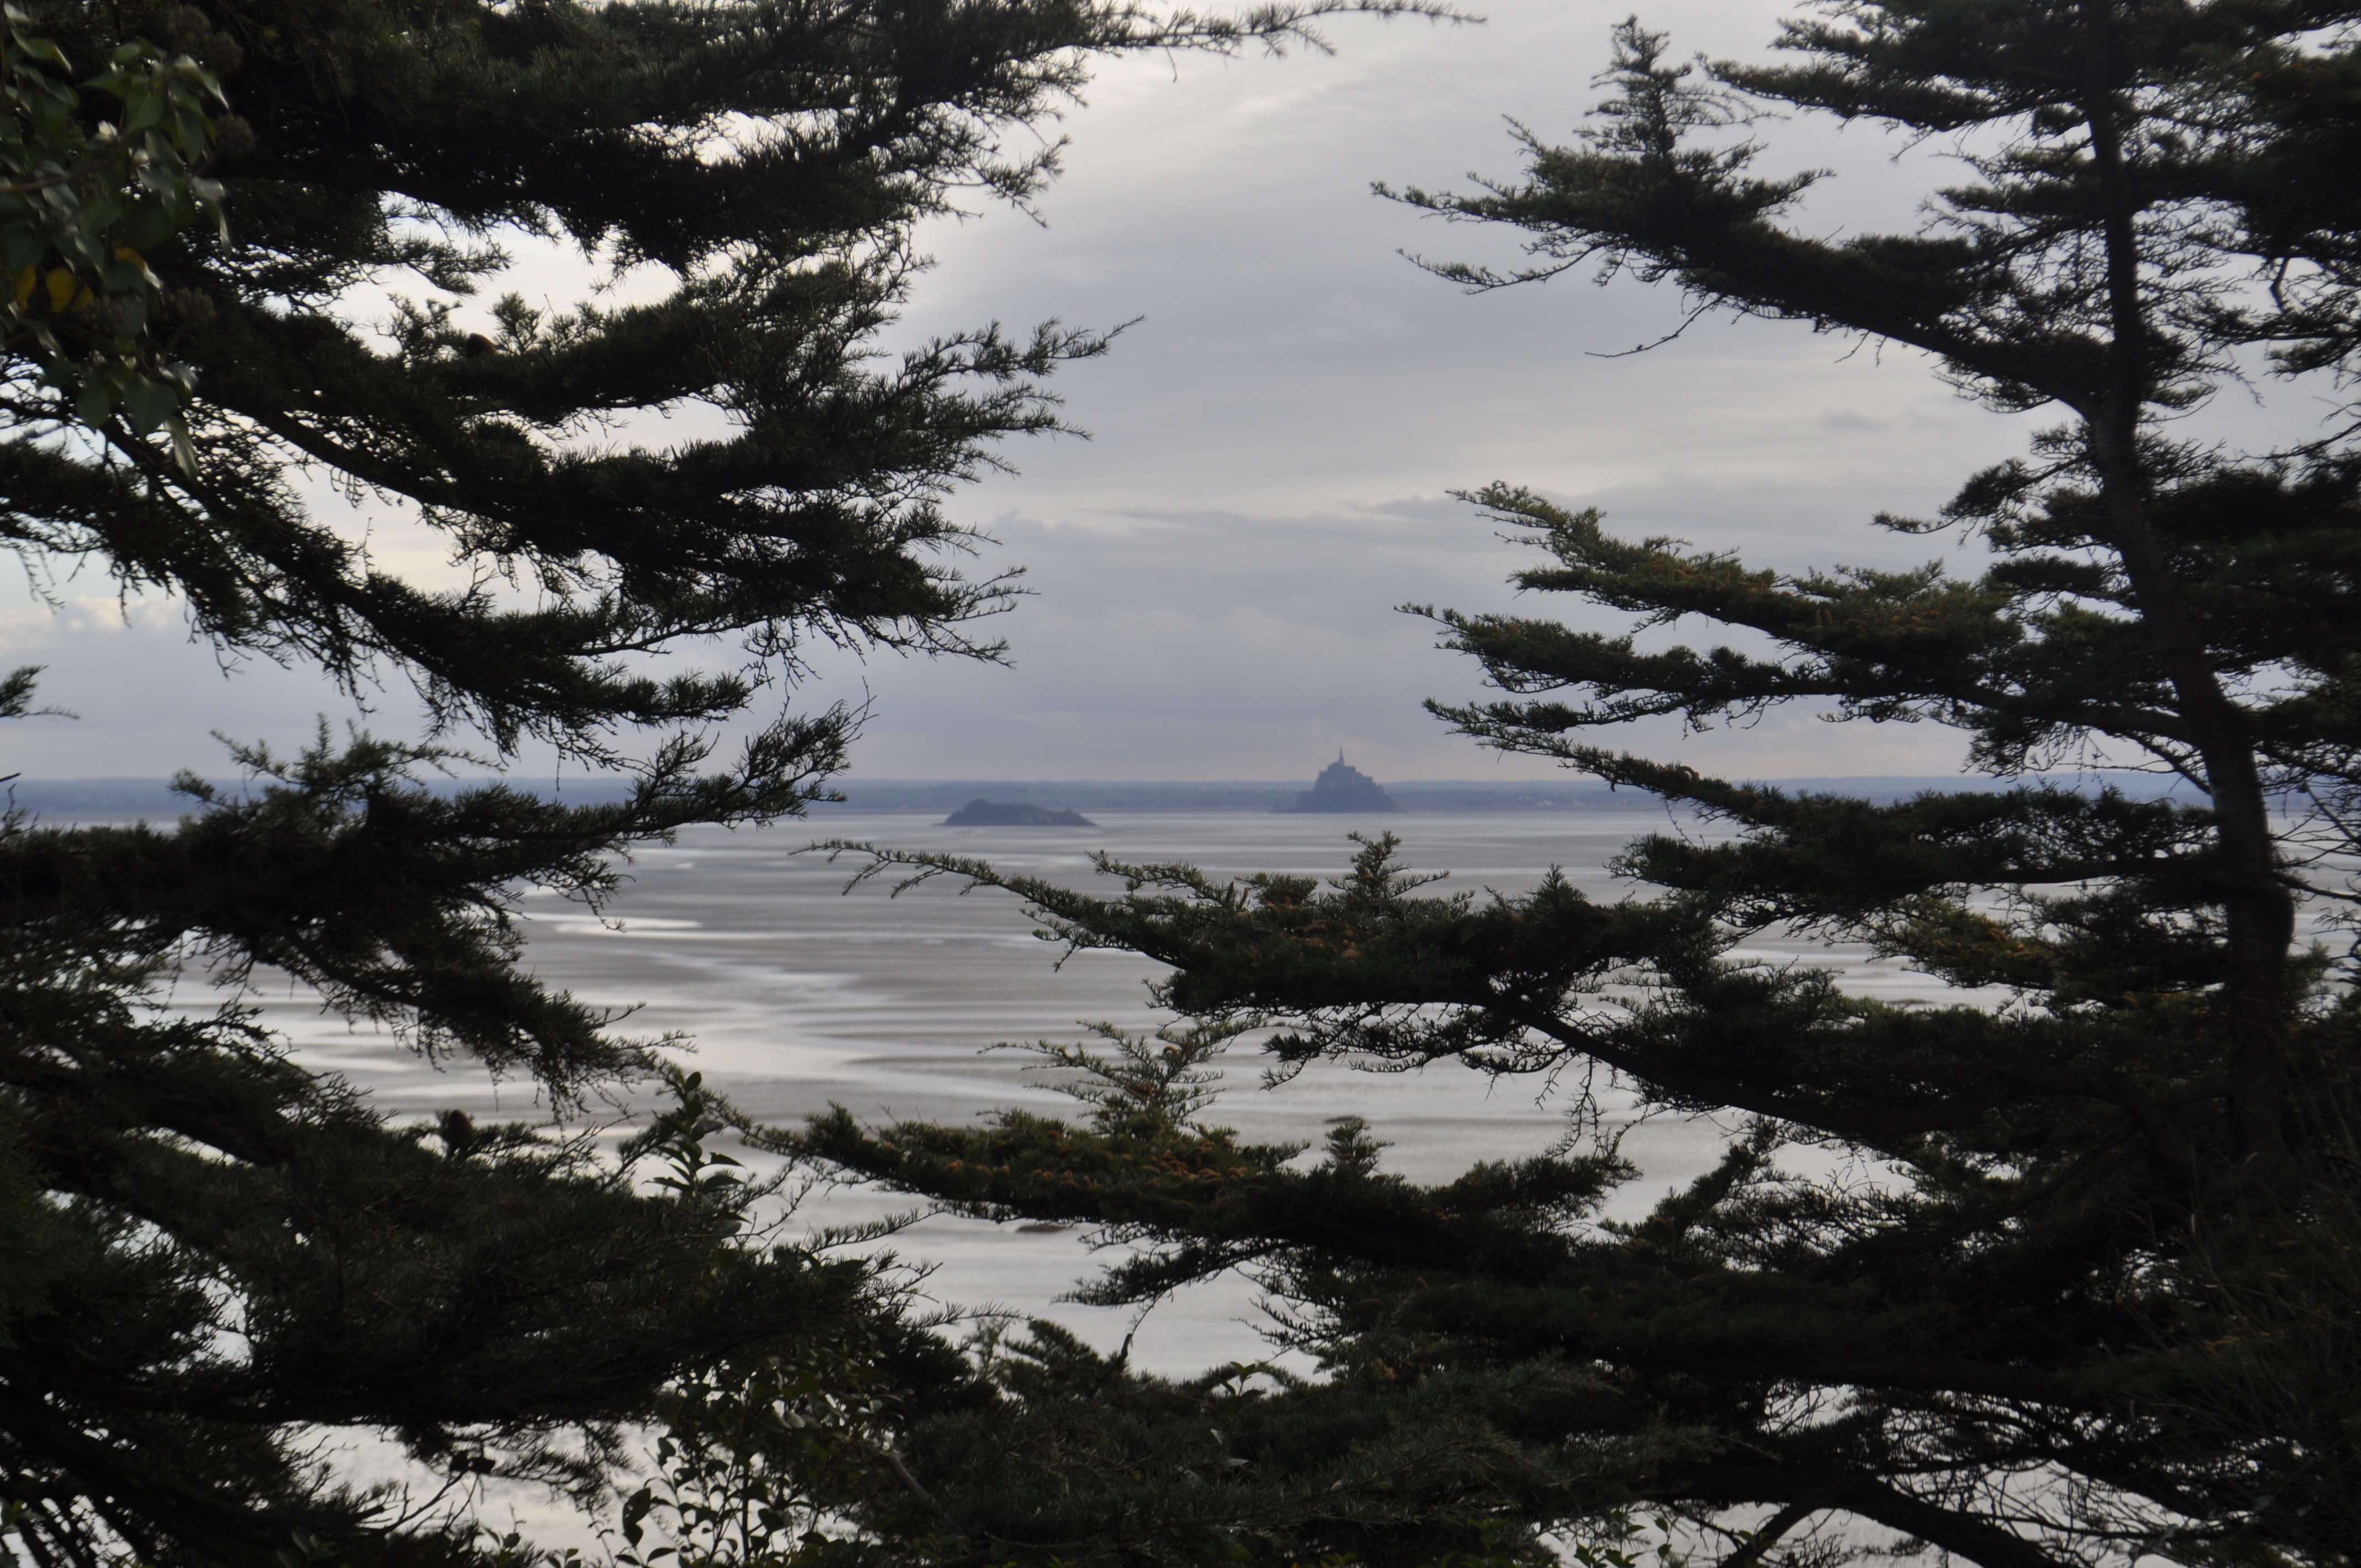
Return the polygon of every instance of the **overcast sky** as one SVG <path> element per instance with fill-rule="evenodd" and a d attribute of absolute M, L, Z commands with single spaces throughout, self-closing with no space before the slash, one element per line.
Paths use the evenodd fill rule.
<path fill-rule="evenodd" d="M 1371 181 L 1449 187 L 1517 170 L 1504 115 L 1563 140 L 1590 104 L 1619 5 L 1508 0 L 1478 26 L 1339 21 L 1334 56 L 1125 60 L 1104 69 L 1087 107 L 1068 118 L 1068 172 L 1039 204 L 1046 227 L 1004 208 L 925 233 L 935 258 L 896 341 L 996 320 L 1020 329 L 1048 316 L 1100 327 L 1139 317 L 1109 357 L 1060 375 L 1070 417 L 1093 437 L 1026 442 L 1006 454 L 1022 468 L 961 494 L 951 510 L 1000 541 L 982 565 L 1026 567 L 1032 596 L 1005 622 L 1013 668 L 888 659 L 832 663 L 798 701 L 874 696 L 855 776 L 924 778 L 1279 779 L 1307 777 L 1339 749 L 1380 779 L 1534 776 L 1546 765 L 1480 752 L 1420 711 L 1421 697 L 1473 696 L 1475 670 L 1394 606 L 1410 599 L 1488 610 L 1517 602 L 1502 582 L 1521 556 L 1448 493 L 1500 478 L 1607 511 L 1617 531 L 1673 533 L 1773 566 L 1901 562 L 1949 549 L 1872 530 L 1872 512 L 1930 510 L 1975 468 L 2015 453 L 2040 418 L 2003 419 L 1956 398 L 1916 355 L 1767 323 L 1710 322 L 1648 356 L 1602 359 L 1675 323 L 1677 300 L 1632 283 L 1597 289 L 1585 276 L 1470 298 L 1397 254 L 1510 261 L 1514 237 L 1443 225 L 1369 194 Z M 43 695 L 82 716 L 12 725 L 5 768 L 40 778 L 225 771 L 214 729 L 288 747 L 353 708 L 308 676 L 250 662 L 225 673 L 164 599 L 119 606 L 107 584 L 87 576 L 52 611 L 11 583 L 0 594 L 0 665 L 48 663 Z M 1791 714 L 1730 736 L 1635 731 L 1633 747 L 1753 777 L 1950 772 L 1961 747 L 1933 726 L 1835 727 Z M 1764 170 L 1835 169 L 1805 214 L 1821 233 L 1911 225 L 1919 194 L 1950 176 L 1941 147 L 1900 150 L 1873 133 L 1804 122 L 1766 125 Z M 1780 9 L 1753 0 L 1679 0 L 1642 13 L 1686 50 L 1759 55 Z M 2284 439 L 2309 412 L 2297 397 L 2262 408 L 2237 393 L 2208 411 L 2211 425 L 2251 445 Z M 567 269 L 535 260 L 516 285 L 566 304 Z M 401 732 L 410 709 L 390 695 L 371 723 Z"/>

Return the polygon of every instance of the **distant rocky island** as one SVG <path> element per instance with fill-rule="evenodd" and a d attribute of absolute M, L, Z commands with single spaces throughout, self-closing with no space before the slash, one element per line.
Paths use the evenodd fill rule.
<path fill-rule="evenodd" d="M 1048 808 L 1027 803 L 996 803 L 979 797 L 971 801 L 944 820 L 946 826 L 1096 827 L 1095 823 L 1074 810 Z"/>
<path fill-rule="evenodd" d="M 1337 761 L 1325 768 L 1318 776 L 1312 789 L 1298 795 L 1293 800 L 1274 808 L 1280 813 L 1350 813 L 1397 812 L 1401 808 L 1379 784 L 1345 762 L 1341 751 Z"/>

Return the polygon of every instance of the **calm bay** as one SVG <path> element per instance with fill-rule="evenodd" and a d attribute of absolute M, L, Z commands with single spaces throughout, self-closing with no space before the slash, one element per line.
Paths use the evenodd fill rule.
<path fill-rule="evenodd" d="M 845 890 L 857 861 L 808 850 L 823 837 L 954 852 L 1065 884 L 1120 890 L 1089 865 L 1093 849 L 1133 861 L 1186 861 L 1220 877 L 1265 871 L 1334 877 L 1350 862 L 1350 832 L 1396 832 L 1412 866 L 1451 873 L 1433 892 L 1529 889 L 1554 864 L 1595 899 L 1630 894 L 1603 868 L 1621 844 L 1640 833 L 1697 828 L 1648 811 L 1416 813 L 1358 818 L 1233 811 L 1100 813 L 1093 828 L 952 828 L 915 814 L 839 811 L 761 830 L 695 829 L 636 857 L 622 892 L 600 916 L 547 894 L 524 900 L 527 965 L 545 981 L 598 1005 L 630 1010 L 624 1033 L 684 1036 L 685 1058 L 758 1122 L 792 1124 L 835 1103 L 873 1123 L 899 1118 L 965 1123 L 1017 1103 L 1053 1113 L 1071 1104 L 1030 1080 L 1020 1054 L 989 1049 L 998 1042 L 1081 1039 L 1085 1020 L 1148 1029 L 1170 1020 L 1149 1004 L 1157 966 L 1130 954 L 1076 953 L 1040 940 L 1011 895 L 940 880 L 896 894 L 886 881 Z M 1489 1078 L 1446 1064 L 1407 1075 L 1322 1065 L 1279 1087 L 1264 1087 L 1258 1057 L 1244 1047 L 1231 1056 L 1212 1119 L 1258 1141 L 1315 1142 L 1335 1118 L 1359 1115 L 1389 1145 L 1388 1166 L 1419 1180 L 1448 1179 L 1476 1160 L 1538 1155 L 1562 1138 L 1577 1083 Z M 1082 1234 L 932 1215 L 891 1244 L 905 1257 L 934 1266 L 925 1289 L 941 1302 L 1054 1317 L 1107 1349 L 1134 1331 L 1133 1314 L 1059 1300 L 1095 1266 Z M 291 1036 L 307 1064 L 346 1075 L 390 1117 L 424 1120 L 455 1106 L 480 1119 L 545 1119 L 528 1082 L 496 1083 L 466 1063 L 427 1064 L 390 1036 L 265 996 L 271 1024 Z M 1175 1373 L 1264 1354 L 1251 1288 L 1231 1280 L 1186 1291 L 1137 1325 L 1135 1364 Z M 1631 1214 L 1711 1166 L 1733 1128 L 1694 1118 L 1632 1121 L 1627 1098 L 1601 1091 L 1604 1123 L 1643 1171 L 1609 1211 Z M 1932 982 L 1851 951 L 1767 942 L 1751 954 L 1766 961 L 1837 964 L 1855 988 L 1897 999 L 1933 992 Z M 873 1191 L 833 1189 L 807 1197 L 789 1226 L 869 1221 L 910 1206 Z M 620 1138 L 634 1106 L 596 1107 L 588 1119 Z"/>

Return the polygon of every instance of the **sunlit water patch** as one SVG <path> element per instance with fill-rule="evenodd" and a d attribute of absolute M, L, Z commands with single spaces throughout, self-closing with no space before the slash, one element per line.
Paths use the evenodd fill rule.
<path fill-rule="evenodd" d="M 1409 815 L 1369 820 L 1237 813 L 1103 813 L 1094 829 L 951 828 L 895 816 L 838 815 L 761 831 L 694 830 L 636 857 L 627 886 L 601 918 L 554 896 L 526 899 L 527 963 L 544 981 L 596 1005 L 628 1011 L 626 1033 L 684 1036 L 706 1078 L 760 1122 L 789 1124 L 839 1103 L 868 1121 L 914 1117 L 961 1124 L 1016 1103 L 1053 1111 L 1068 1103 L 1027 1079 L 1020 1056 L 987 1049 L 997 1042 L 1077 1038 L 1086 1020 L 1155 1027 L 1148 988 L 1159 968 L 1130 955 L 1086 952 L 1060 959 L 1007 894 L 939 881 L 895 894 L 881 881 L 845 892 L 853 863 L 802 850 L 819 836 L 985 857 L 1004 868 L 1078 887 L 1093 883 L 1089 850 L 1136 861 L 1187 861 L 1219 877 L 1268 871 L 1333 877 L 1349 863 L 1352 829 L 1396 831 L 1411 865 L 1452 873 L 1437 890 L 1528 890 L 1554 864 L 1595 899 L 1628 894 L 1602 868 L 1624 841 L 1666 821 L 1642 813 Z M 1214 1118 L 1257 1141 L 1315 1142 L 1335 1118 L 1359 1115 L 1389 1145 L 1389 1167 L 1419 1179 L 1446 1179 L 1477 1159 L 1532 1156 L 1566 1131 L 1567 1089 L 1439 1066 L 1404 1076 L 1322 1066 L 1268 1089 L 1252 1052 L 1235 1058 Z M 1107 1348 L 1132 1331 L 1131 1314 L 1058 1301 L 1093 1266 L 1080 1235 L 931 1216 L 898 1238 L 901 1252 L 939 1265 L 928 1288 L 944 1301 L 1055 1316 Z M 429 1068 L 384 1036 L 280 1004 L 270 1021 L 298 1040 L 304 1061 L 347 1075 L 391 1115 L 425 1117 L 456 1106 L 481 1118 L 543 1115 L 528 1083 L 496 1084 L 466 1067 Z M 1264 1354 L 1250 1289 L 1226 1282 L 1185 1292 L 1140 1324 L 1132 1351 L 1137 1364 L 1177 1372 Z M 1629 1101 L 1603 1095 L 1605 1120 L 1645 1174 L 1617 1200 L 1627 1213 L 1711 1167 L 1728 1130 L 1704 1120 L 1657 1119 L 1631 1127 Z M 1932 981 L 1853 950 L 1756 940 L 1746 957 L 1837 966 L 1855 987 L 1893 1001 L 1938 994 Z M 807 1201 L 796 1219 L 814 1223 L 872 1219 L 908 1205 L 876 1192 L 838 1191 Z M 610 1112 L 620 1136 L 628 1104 Z"/>

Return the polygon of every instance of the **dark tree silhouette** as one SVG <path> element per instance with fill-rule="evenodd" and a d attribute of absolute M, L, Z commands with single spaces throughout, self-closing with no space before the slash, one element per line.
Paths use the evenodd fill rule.
<path fill-rule="evenodd" d="M 1344 877 L 1210 882 L 1184 867 L 1104 865 L 1125 892 L 1093 898 L 966 861 L 883 854 L 875 864 L 1013 889 L 1059 938 L 1171 964 L 1162 994 L 1198 1031 L 1097 1069 L 1128 1090 L 1083 1126 L 1013 1114 L 985 1131 L 823 1121 L 785 1145 L 979 1213 L 1096 1223 L 1144 1250 L 1093 1288 L 1108 1301 L 1243 1267 L 1288 1305 L 1280 1337 L 1319 1357 L 1328 1376 L 1249 1398 L 1224 1371 L 1186 1386 L 1132 1377 L 1049 1337 L 991 1410 L 918 1425 L 911 1464 L 980 1552 L 1114 1563 L 1169 1543 L 1400 1563 L 1532 1549 L 1535 1530 L 1588 1529 L 1596 1562 L 1635 1515 L 1662 1515 L 1734 1565 L 1878 1541 L 1918 1542 L 1987 1568 L 2045 1568 L 2130 1552 L 2180 1563 L 2353 1563 L 2361 1531 L 2353 884 L 2361 690 L 2360 475 L 2347 408 L 2294 450 L 2244 455 L 2183 437 L 2172 419 L 2245 371 L 2345 377 L 2355 367 L 2357 22 L 2351 5 L 2123 0 L 1842 0 L 1785 27 L 1777 65 L 1686 65 L 1636 20 L 1618 28 L 1600 114 L 1571 147 L 1521 134 L 1524 174 L 1465 194 L 1399 193 L 1422 211 L 1521 233 L 1525 269 L 1434 268 L 1480 290 L 1593 264 L 1679 289 L 1691 303 L 1913 346 L 1988 406 L 2056 414 L 2027 456 L 1973 476 L 1939 516 L 1881 528 L 1980 538 L 1988 567 L 1785 572 L 1643 539 L 1507 484 L 1469 499 L 1543 552 L 1516 584 L 1658 625 L 1741 628 L 1744 646 L 1660 646 L 1529 616 L 1430 612 L 1501 692 L 1437 714 L 1476 740 L 1659 795 L 1730 831 L 1637 841 L 1620 866 L 1662 895 L 1601 905 L 1558 881 L 1493 902 L 1422 893 L 1391 838 L 1367 844 Z M 1720 1168 L 1635 1224 L 1598 1220 L 1597 1200 L 1631 1174 L 1609 1142 L 1428 1187 L 1385 1174 L 1366 1133 L 1347 1126 L 1311 1170 L 1210 1127 L 1169 1077 L 1252 1027 L 1280 1070 L 1315 1059 L 1609 1077 L 1650 1106 L 1742 1123 Z M 1729 782 L 1614 749 L 1615 726 L 1667 714 L 1707 727 L 1795 702 L 1853 721 L 1949 724 L 1999 786 L 1883 802 Z M 1962 170 L 1916 232 L 1823 238 L 1791 212 L 1817 176 L 1760 174 L 1759 109 L 1812 112 L 1957 141 Z M 1828 972 L 1736 962 L 1732 947 L 1769 928 L 1863 943 L 1964 993 L 1906 1010 L 1850 993 Z M 2042 775 L 2098 755 L 2147 762 L 2182 793 L 2082 789 Z M 1079 1451 L 1091 1476 L 1049 1503 L 1016 1478 Z"/>
<path fill-rule="evenodd" d="M 694 1081 L 617 1166 L 584 1136 L 445 1117 L 437 1128 L 389 1124 L 343 1082 L 300 1068 L 248 1009 L 176 1006 L 176 977 L 276 975 L 435 1056 L 527 1076 L 557 1109 L 660 1069 L 652 1052 L 520 970 L 511 900 L 529 885 L 598 903 L 621 850 L 695 823 L 757 823 L 799 812 L 843 762 L 851 710 L 763 707 L 797 685 L 814 644 L 994 655 L 977 623 L 1006 604 L 1008 580 L 957 569 L 972 539 L 941 507 L 1010 437 L 1060 427 L 1043 376 L 1106 345 L 1088 330 L 979 328 L 882 361 L 875 346 L 917 269 L 912 224 L 970 196 L 1022 203 L 1055 172 L 1057 141 L 1037 134 L 1110 51 L 1285 45 L 1322 13 L 1428 11 L 1422 5 L 1279 4 L 1235 20 L 1079 0 L 25 0 L 5 20 L 0 228 L 14 291 L 0 348 L 0 537 L 37 575 L 83 570 L 174 598 L 212 648 L 316 667 L 355 695 L 406 680 L 433 716 L 428 738 L 238 752 L 246 790 L 189 781 L 179 828 L 0 823 L 0 1495 L 10 1546 L 40 1565 L 456 1562 L 476 1557 L 464 1512 L 346 1488 L 311 1461 L 322 1431 L 374 1429 L 447 1476 L 543 1479 L 595 1497 L 612 1475 L 624 1427 L 720 1368 L 846 1343 L 897 1386 L 957 1389 L 960 1365 L 855 1266 L 748 1244 L 745 1188 L 701 1150 L 720 1113 Z M 516 244 L 554 241 L 664 287 L 653 302 L 539 310 L 509 294 L 470 332 L 450 301 L 497 287 Z M 502 759 L 531 739 L 631 776 L 614 804 L 566 808 L 502 785 L 438 795 L 419 781 L 469 736 Z M 456 589 L 409 582 L 302 482 L 310 476 L 439 538 L 467 575 Z M 682 644 L 717 665 L 660 677 L 644 656 Z M 651 445 L 646 416 L 676 410 L 701 433 Z M 0 714 L 28 711 L 35 671 L 0 683 Z M 717 760 L 711 727 L 743 718 L 752 735 Z M 226 229 L 191 222 L 215 197 Z"/>

